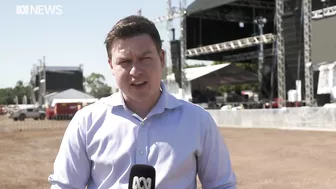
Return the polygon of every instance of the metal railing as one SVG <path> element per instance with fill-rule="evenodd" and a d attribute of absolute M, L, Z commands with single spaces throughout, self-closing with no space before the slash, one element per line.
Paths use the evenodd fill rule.
<path fill-rule="evenodd" d="M 251 128 L 266 128 L 285 129 L 306 130 L 329 131 L 336 131 L 336 108 L 316 107 L 299 107 L 297 108 L 266 109 L 248 109 L 232 111 L 233 110 L 208 110 L 220 128 L 221 127 L 228 127 Z"/>
<path fill-rule="evenodd" d="M 336 131 L 336 108 L 316 107 L 306 107 L 290 108 L 273 109 L 254 109 L 232 110 L 208 110 L 219 127 L 228 127 L 251 128 L 265 128 L 284 129 L 307 130 L 330 131 Z M 59 117 L 59 119 L 55 120 L 26 119 L 22 121 L 19 120 L 15 121 L 2 114 L 0 117 L 0 132 L 10 132 L 39 130 L 66 129 L 71 119 L 67 117 Z"/>
<path fill-rule="evenodd" d="M 26 118 L 23 120 L 17 119 L 19 120 L 15 120 L 12 118 L 10 118 L 6 115 L 1 115 L 0 118 L 0 132 L 12 132 L 21 131 L 40 130 L 61 129 L 65 129 L 68 125 L 70 121 L 70 118 L 66 117 L 60 117 L 56 120 L 40 119 Z"/>

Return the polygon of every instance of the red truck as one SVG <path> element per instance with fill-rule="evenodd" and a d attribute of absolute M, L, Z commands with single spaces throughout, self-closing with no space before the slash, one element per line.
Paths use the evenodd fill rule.
<path fill-rule="evenodd" d="M 83 104 L 82 103 L 70 102 L 65 102 L 61 103 L 56 103 L 51 107 L 46 108 L 46 115 L 47 119 L 52 120 L 52 119 L 59 120 L 68 120 L 72 118 L 78 110 L 82 108 Z"/>
<path fill-rule="evenodd" d="M 2 105 L 0 105 L 0 115 L 3 115 L 7 113 L 5 107 Z"/>

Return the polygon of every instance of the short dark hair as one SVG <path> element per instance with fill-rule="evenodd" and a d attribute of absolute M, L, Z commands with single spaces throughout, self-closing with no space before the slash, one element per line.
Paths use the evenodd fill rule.
<path fill-rule="evenodd" d="M 114 40 L 119 39 L 123 39 L 132 37 L 144 34 L 148 34 L 151 38 L 156 46 L 157 50 L 160 51 L 162 47 L 162 43 L 159 32 L 156 27 L 154 23 L 148 19 L 142 16 L 135 15 L 131 15 L 120 20 L 113 26 L 111 30 L 108 34 L 105 40 L 106 49 L 107 51 L 108 57 L 111 61 L 112 53 L 111 55 L 111 50 Z"/>

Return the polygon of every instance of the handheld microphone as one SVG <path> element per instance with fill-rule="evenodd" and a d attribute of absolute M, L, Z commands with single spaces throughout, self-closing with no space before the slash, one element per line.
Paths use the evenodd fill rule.
<path fill-rule="evenodd" d="M 135 164 L 131 169 L 130 174 L 129 185 L 128 189 L 155 189 L 155 182 L 156 172 L 154 167 L 148 165 L 140 164 Z"/>

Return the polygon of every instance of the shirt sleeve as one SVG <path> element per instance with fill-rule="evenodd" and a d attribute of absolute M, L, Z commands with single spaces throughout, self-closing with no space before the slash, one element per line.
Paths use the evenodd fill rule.
<path fill-rule="evenodd" d="M 202 135 L 203 146 L 201 154 L 197 157 L 198 173 L 199 178 L 203 188 L 208 189 L 236 189 L 236 177 L 232 169 L 232 167 L 229 152 L 222 136 L 218 128 L 211 115 L 208 113 L 203 122 L 205 124 L 203 136 Z"/>
<path fill-rule="evenodd" d="M 84 189 L 86 186 L 90 177 L 90 162 L 87 156 L 86 149 L 86 143 L 85 138 L 86 132 L 84 128 L 83 121 L 83 117 L 79 114 L 80 110 L 70 122 L 66 130 L 61 143 L 60 148 L 55 160 L 54 165 L 54 169 L 53 173 L 49 176 L 48 180 L 51 186 L 51 189 Z"/>

